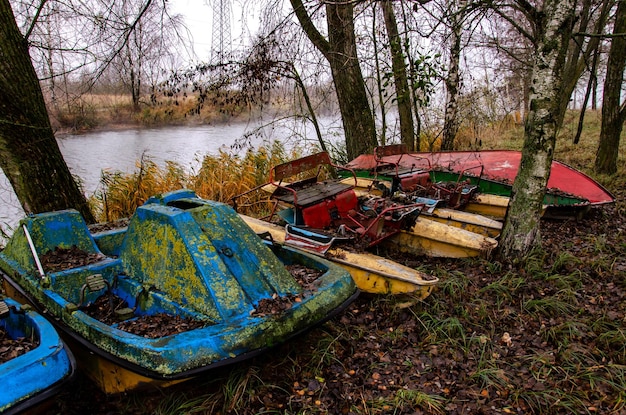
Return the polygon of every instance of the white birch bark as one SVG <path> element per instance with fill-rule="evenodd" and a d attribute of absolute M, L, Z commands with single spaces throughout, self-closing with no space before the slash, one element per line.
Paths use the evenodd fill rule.
<path fill-rule="evenodd" d="M 572 31 L 572 21 L 575 4 L 574 0 L 546 0 L 542 10 L 537 10 L 535 23 L 539 31 L 535 40 L 535 54 L 530 93 L 530 108 L 525 125 L 525 135 L 521 162 L 513 188 L 512 196 L 500 243 L 500 258 L 512 261 L 516 261 L 524 257 L 541 242 L 539 223 L 542 212 L 544 196 L 553 157 L 559 120 L 559 100 L 563 91 L 563 73 L 565 54 Z"/>

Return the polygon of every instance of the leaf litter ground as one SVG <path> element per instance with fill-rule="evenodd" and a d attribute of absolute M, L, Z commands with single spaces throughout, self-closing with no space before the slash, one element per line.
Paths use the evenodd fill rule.
<path fill-rule="evenodd" d="M 83 414 L 203 413 L 240 414 L 279 413 L 362 414 L 519 414 L 626 413 L 626 225 L 625 192 L 618 193 L 618 204 L 593 209 L 582 221 L 542 221 L 543 252 L 534 254 L 521 268 L 496 261 L 413 258 L 386 253 L 389 257 L 439 276 L 442 284 L 423 302 L 399 297 L 361 295 L 343 314 L 284 345 L 274 351 L 170 389 L 109 397 L 103 395 L 86 379 L 80 378 L 56 399 L 48 413 Z"/>

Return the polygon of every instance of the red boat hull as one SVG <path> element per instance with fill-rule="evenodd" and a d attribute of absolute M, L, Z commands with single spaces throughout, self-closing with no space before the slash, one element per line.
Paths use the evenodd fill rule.
<path fill-rule="evenodd" d="M 419 153 L 386 156 L 381 160 L 391 162 L 397 162 L 401 165 L 407 167 L 415 166 L 425 168 L 442 168 L 457 172 L 467 171 L 477 176 L 480 172 L 477 166 L 483 166 L 482 177 L 486 179 L 512 184 L 517 174 L 521 158 L 521 152 L 512 150 L 485 150 L 483 151 L 463 151 Z M 609 191 L 589 176 L 559 161 L 553 161 L 550 176 L 547 185 L 548 189 L 557 189 L 563 192 L 589 201 L 590 205 L 598 205 L 615 202 L 615 198 Z M 361 155 L 349 163 L 346 167 L 357 170 L 373 169 L 376 165 L 374 155 Z"/>

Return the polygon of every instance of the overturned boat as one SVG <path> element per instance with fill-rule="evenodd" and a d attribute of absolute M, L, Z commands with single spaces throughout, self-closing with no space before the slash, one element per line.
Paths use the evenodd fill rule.
<path fill-rule="evenodd" d="M 356 171 L 357 175 L 391 181 L 395 175 L 406 184 L 411 185 L 425 179 L 430 187 L 434 184 L 451 183 L 455 185 L 457 193 L 469 195 L 468 189 L 475 189 L 474 196 L 468 197 L 465 210 L 504 219 L 513 182 L 515 180 L 521 159 L 521 152 L 512 150 L 455 151 L 441 152 L 426 152 L 408 153 L 403 145 L 392 145 L 380 149 L 378 153 L 361 155 L 347 164 L 346 167 Z M 579 217 L 587 212 L 590 207 L 614 202 L 615 198 L 608 190 L 587 175 L 561 162 L 553 160 L 544 200 L 544 216 L 556 218 Z M 443 185 L 433 187 L 445 192 Z"/>
<path fill-rule="evenodd" d="M 285 247 L 277 247 L 261 240 L 229 206 L 220 203 L 192 198 L 175 201 L 166 194 L 151 199 L 136 210 L 127 227 L 99 231 L 92 234 L 78 212 L 70 210 L 33 215 L 25 218 L 0 255 L 0 266 L 8 294 L 24 296 L 58 326 L 72 348 L 80 366 L 105 393 L 119 393 L 151 385 L 163 387 L 192 378 L 211 369 L 254 356 L 332 317 L 357 297 L 358 290 L 348 272 L 324 259 Z M 72 257 L 67 251 L 78 251 L 86 260 L 73 259 L 58 266 L 51 258 Z"/>
<path fill-rule="evenodd" d="M 25 352 L 0 363 L 0 380 L 2 384 L 0 391 L 0 414 L 14 414 L 37 410 L 60 391 L 73 377 L 75 364 L 73 355 L 61 339 L 51 323 L 28 306 L 24 306 L 11 298 L 0 298 L 0 333 L 5 339 L 2 344 L 7 345 L 7 341 L 16 343 Z M 24 347 L 24 342 L 17 343 L 22 339 L 28 339 L 29 347 Z"/>

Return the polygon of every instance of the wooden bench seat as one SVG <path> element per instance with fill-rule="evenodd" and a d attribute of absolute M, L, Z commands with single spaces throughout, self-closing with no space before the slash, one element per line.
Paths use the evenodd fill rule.
<path fill-rule="evenodd" d="M 355 186 L 339 182 L 330 181 L 326 182 L 320 182 L 312 184 L 300 189 L 294 189 L 296 193 L 295 194 L 296 203 L 294 203 L 294 193 L 279 188 L 274 197 L 280 201 L 296 205 L 298 207 L 305 207 L 313 205 L 353 188 Z"/>

